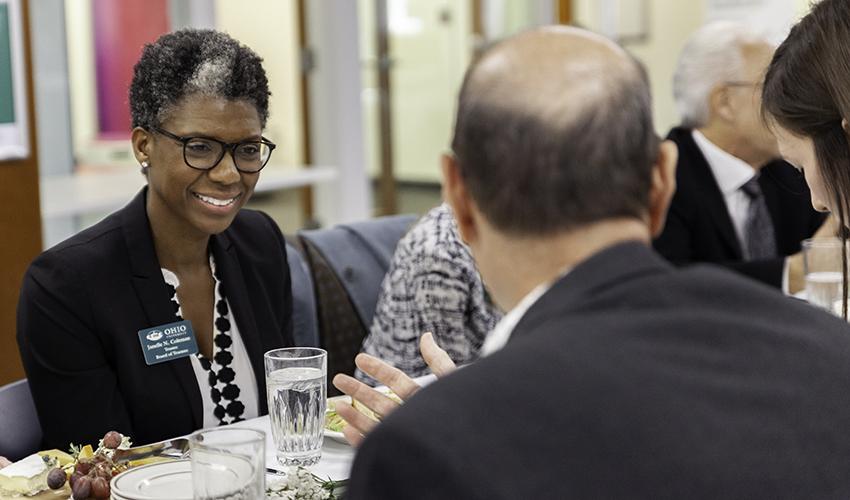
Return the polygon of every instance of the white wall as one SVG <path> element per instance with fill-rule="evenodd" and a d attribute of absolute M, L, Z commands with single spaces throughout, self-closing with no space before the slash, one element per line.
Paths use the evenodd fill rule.
<path fill-rule="evenodd" d="M 214 0 L 216 27 L 250 47 L 264 59 L 263 65 L 267 73 L 272 94 L 270 102 L 270 118 L 266 127 L 266 137 L 278 145 L 270 161 L 274 164 L 299 165 L 304 163 L 300 79 L 300 54 L 297 38 L 296 0 Z"/>
<path fill-rule="evenodd" d="M 623 43 L 625 47 L 646 65 L 650 79 L 654 102 L 654 109 L 656 128 L 662 135 L 679 122 L 672 95 L 672 77 L 680 50 L 688 36 L 706 21 L 709 0 L 646 0 L 648 7 L 648 37 L 643 41 Z M 617 0 L 573 0 L 574 13 L 576 22 L 584 27 L 597 31 L 604 31 L 603 12 L 600 7 L 604 4 L 613 5 L 617 4 Z M 757 0 L 753 2 L 741 2 L 742 5 L 751 3 L 757 11 L 760 2 L 771 3 L 788 10 L 783 14 L 789 18 L 798 18 L 808 12 L 810 0 Z M 620 2 L 630 2 L 639 0 L 620 0 Z M 782 12 L 776 17 L 782 17 Z"/>
<path fill-rule="evenodd" d="M 272 162 L 276 164 L 299 165 L 303 163 L 303 137 L 301 127 L 300 58 L 297 43 L 295 0 L 193 0 L 172 6 L 169 13 L 176 28 L 190 24 L 204 28 L 214 21 L 215 27 L 230 34 L 256 51 L 264 60 L 264 66 L 268 74 L 272 93 L 270 104 L 270 119 L 267 125 L 266 135 L 279 146 L 275 151 Z M 90 0 L 65 0 L 68 65 L 68 74 L 70 85 L 73 146 L 78 162 L 84 164 L 133 164 L 128 141 L 97 141 L 98 127 L 95 76 L 92 7 Z M 171 0 L 178 3 L 186 0 Z"/>

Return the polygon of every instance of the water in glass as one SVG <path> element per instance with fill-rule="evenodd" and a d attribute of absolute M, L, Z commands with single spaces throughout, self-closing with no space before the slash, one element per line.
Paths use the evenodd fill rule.
<path fill-rule="evenodd" d="M 837 302 L 839 307 L 842 296 L 842 272 L 826 271 L 828 272 L 815 272 L 807 274 L 805 277 L 806 294 L 809 302 L 830 311 L 833 311 Z"/>
<path fill-rule="evenodd" d="M 275 370 L 267 375 L 267 389 L 272 432 L 276 443 L 278 460 L 284 465 L 308 466 L 317 463 L 321 457 L 326 400 L 325 375 L 321 369 L 306 367 L 294 367 Z"/>

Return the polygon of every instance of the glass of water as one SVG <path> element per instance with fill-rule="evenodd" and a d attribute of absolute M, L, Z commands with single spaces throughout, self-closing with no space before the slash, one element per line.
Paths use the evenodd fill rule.
<path fill-rule="evenodd" d="M 265 452 L 266 434 L 260 430 L 223 427 L 197 431 L 189 437 L 191 456 L 193 495 L 194 500 L 252 500 L 265 498 Z"/>
<path fill-rule="evenodd" d="M 834 313 L 841 314 L 841 303 L 843 292 L 842 285 L 843 281 L 842 272 L 842 241 L 837 238 L 804 239 L 802 246 L 803 250 L 806 299 L 811 303 Z"/>
<path fill-rule="evenodd" d="M 264 354 L 268 406 L 272 432 L 278 460 L 284 466 L 307 466 L 316 464 L 321 457 L 327 390 L 326 386 L 327 354 L 323 349 L 303 347 L 274 349 Z"/>

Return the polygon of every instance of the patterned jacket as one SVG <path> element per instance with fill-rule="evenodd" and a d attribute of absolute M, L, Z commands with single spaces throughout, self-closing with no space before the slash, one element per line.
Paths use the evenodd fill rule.
<path fill-rule="evenodd" d="M 474 263 L 469 248 L 460 240 L 452 212 L 448 205 L 443 204 L 429 211 L 398 243 L 389 271 L 383 282 L 370 332 L 364 341 L 362 351 L 387 361 L 411 376 L 425 375 L 430 372 L 419 352 L 419 339 L 424 332 L 432 332 L 439 346 L 446 350 L 455 363 L 462 364 L 475 360 L 485 337 L 502 315 L 491 302 Z M 357 377 L 368 382 L 372 381 L 358 370 Z"/>

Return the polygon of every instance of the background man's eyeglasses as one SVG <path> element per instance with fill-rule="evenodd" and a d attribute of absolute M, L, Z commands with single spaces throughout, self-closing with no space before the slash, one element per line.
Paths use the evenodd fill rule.
<path fill-rule="evenodd" d="M 219 164 L 226 152 L 230 152 L 237 170 L 246 173 L 255 173 L 260 171 L 267 163 L 276 145 L 267 139 L 242 141 L 235 143 L 226 143 L 213 138 L 192 136 L 186 137 L 174 134 L 158 127 L 153 127 L 154 131 L 183 145 L 183 155 L 184 161 L 189 167 L 199 170 L 210 170 Z"/>

